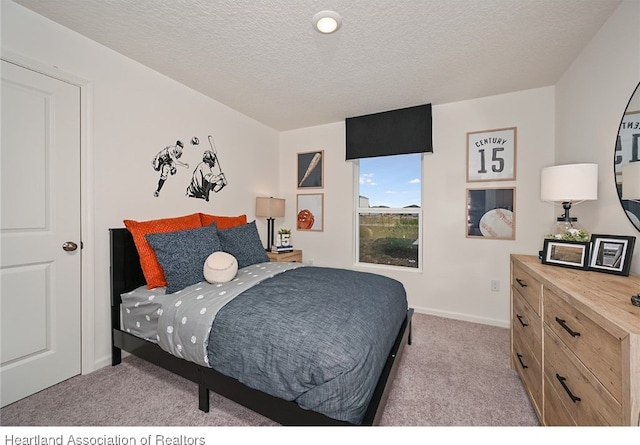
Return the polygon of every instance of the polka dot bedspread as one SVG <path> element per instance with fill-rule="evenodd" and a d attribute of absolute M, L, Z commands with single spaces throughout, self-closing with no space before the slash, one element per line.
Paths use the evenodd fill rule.
<path fill-rule="evenodd" d="M 211 327 L 217 313 L 224 305 L 247 289 L 264 280 L 283 272 L 305 266 L 301 263 L 267 262 L 256 264 L 240 269 L 234 279 L 226 283 L 213 284 L 203 281 L 187 287 L 173 294 L 165 294 L 165 287 L 150 289 L 143 286 L 122 295 L 122 320 L 123 330 L 144 339 L 158 344 L 166 351 L 176 356 L 209 367 L 206 345 Z"/>

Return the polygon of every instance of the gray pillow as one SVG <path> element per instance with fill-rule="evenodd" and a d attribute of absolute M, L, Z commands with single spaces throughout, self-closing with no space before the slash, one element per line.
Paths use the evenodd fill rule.
<path fill-rule="evenodd" d="M 149 244 L 153 248 L 159 263 L 163 270 L 167 284 L 166 293 L 173 293 L 186 287 L 204 280 L 203 267 L 206 259 L 211 253 L 222 250 L 216 225 L 212 225 L 199 228 L 163 233 L 148 234 L 145 236 Z"/>
<path fill-rule="evenodd" d="M 263 262 L 268 262 L 269 260 L 261 241 L 254 220 L 253 222 L 227 229 L 218 230 L 218 236 L 221 242 L 222 250 L 234 256 L 238 262 L 238 268 L 242 268 L 251 265 Z"/>

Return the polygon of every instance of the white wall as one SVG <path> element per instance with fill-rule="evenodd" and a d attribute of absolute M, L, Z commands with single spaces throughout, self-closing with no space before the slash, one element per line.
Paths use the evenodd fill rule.
<path fill-rule="evenodd" d="M 378 272 L 401 280 L 407 289 L 411 306 L 421 312 L 503 326 L 509 324 L 509 253 L 536 254 L 541 249 L 543 236 L 550 229 L 554 208 L 539 201 L 539 172 L 542 166 L 552 163 L 554 154 L 554 96 L 553 87 L 549 87 L 476 100 L 433 106 L 433 133 L 434 153 L 424 157 L 423 186 L 423 225 L 424 261 L 423 272 L 391 270 L 365 266 L 360 269 Z M 281 133 L 280 152 L 281 174 L 280 181 L 281 197 L 287 198 L 287 220 L 278 224 L 294 228 L 296 195 L 296 153 L 320 150 L 325 152 L 325 186 L 323 190 L 309 190 L 302 193 L 324 193 L 325 209 L 324 232 L 293 231 L 292 243 L 304 250 L 304 257 L 315 264 L 353 268 L 354 235 L 353 216 L 354 187 L 353 164 L 345 160 L 344 122 Z M 466 132 L 517 126 L 517 181 L 466 183 Z M 465 237 L 465 208 L 467 187 L 478 188 L 516 186 L 516 239 L 512 241 L 502 240 L 470 239 Z M 500 292 L 490 291 L 490 281 L 500 279 Z"/>
<path fill-rule="evenodd" d="M 597 201 L 587 202 L 574 207 L 572 211 L 582 224 L 593 233 L 633 236 L 640 236 L 626 216 L 619 202 L 615 186 L 613 160 L 617 133 L 625 108 L 640 79 L 640 3 L 636 0 L 625 0 L 618 8 L 563 76 L 556 86 L 556 163 L 590 162 L 599 163 L 599 195 Z M 631 270 L 640 274 L 640 248 L 637 242 Z"/>
<path fill-rule="evenodd" d="M 123 219 L 145 220 L 161 217 L 176 216 L 199 211 L 224 215 L 248 214 L 249 220 L 254 219 L 255 195 L 274 195 L 277 190 L 278 132 L 207 97 L 38 15 L 12 2 L 2 0 L 2 43 L 3 55 L 8 51 L 84 79 L 90 84 L 90 135 L 81 155 L 91 158 L 89 171 L 83 171 L 93 188 L 92 195 L 83 199 L 91 208 L 83 232 L 84 243 L 92 232 L 94 246 L 85 245 L 84 256 L 91 252 L 91 258 L 83 258 L 83 263 L 94 267 L 94 285 L 88 298 L 94 305 L 94 321 L 84 319 L 85 323 L 94 323 L 95 339 L 94 362 L 99 366 L 110 363 L 109 278 L 108 227 L 123 227 Z M 191 171 L 201 159 L 209 134 L 213 135 L 222 167 L 230 184 L 208 201 L 184 197 Z M 160 175 L 151 168 L 151 160 L 157 152 L 178 139 L 186 143 L 182 160 L 190 164 L 189 170 L 179 168 L 176 175 L 168 179 L 158 198 L 152 196 Z M 188 143 L 193 135 L 200 137 L 201 143 L 197 149 Z"/>

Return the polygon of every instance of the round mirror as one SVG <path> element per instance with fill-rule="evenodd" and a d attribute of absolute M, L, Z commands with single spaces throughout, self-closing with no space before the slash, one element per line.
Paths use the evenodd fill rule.
<path fill-rule="evenodd" d="M 614 164 L 617 190 L 620 201 L 629 219 L 639 232 L 640 230 L 640 82 L 631 97 L 621 121 L 615 147 Z"/>

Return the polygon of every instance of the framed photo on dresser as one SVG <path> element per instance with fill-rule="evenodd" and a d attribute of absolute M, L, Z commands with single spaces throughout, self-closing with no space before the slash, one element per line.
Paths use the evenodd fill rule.
<path fill-rule="evenodd" d="M 636 237 L 630 236 L 598 235 L 594 234 L 591 237 L 591 258 L 587 268 L 590 270 L 627 276 L 630 272 L 631 261 Z"/>
<path fill-rule="evenodd" d="M 577 269 L 586 269 L 589 261 L 590 242 L 569 241 L 550 239 L 545 239 L 542 257 L 542 263 L 552 265 Z"/>

